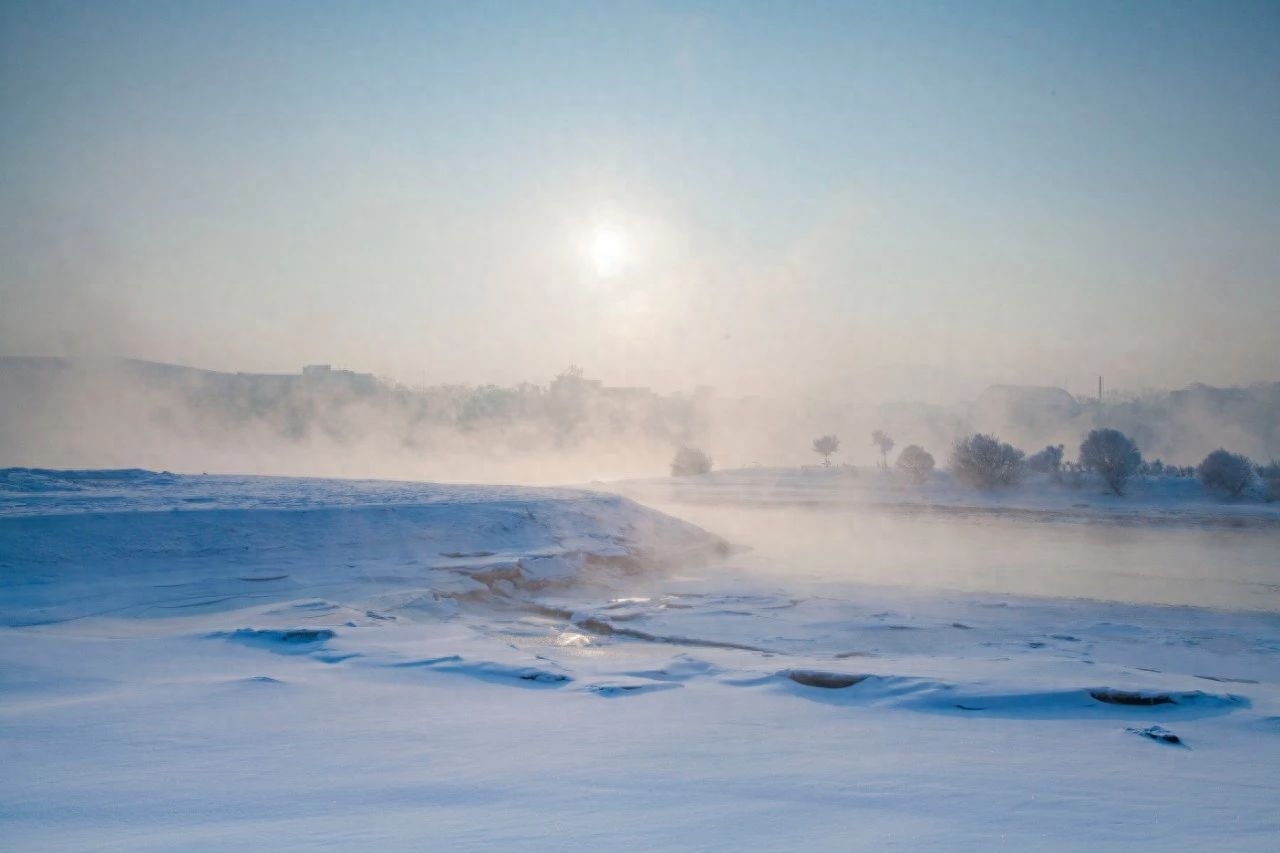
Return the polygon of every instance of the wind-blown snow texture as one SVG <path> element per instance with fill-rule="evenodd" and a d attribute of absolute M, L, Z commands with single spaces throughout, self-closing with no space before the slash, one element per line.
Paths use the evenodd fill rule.
<path fill-rule="evenodd" d="M 745 570 L 718 537 L 615 496 L 574 491 L 105 472 L 3 471 L 0 479 L 0 836 L 11 849 L 442 848 L 850 849 L 896 843 L 907 849 L 1050 848 L 1274 849 L 1280 830 L 1280 617 L 1270 613 L 936 592 L 829 582 L 817 592 Z"/>

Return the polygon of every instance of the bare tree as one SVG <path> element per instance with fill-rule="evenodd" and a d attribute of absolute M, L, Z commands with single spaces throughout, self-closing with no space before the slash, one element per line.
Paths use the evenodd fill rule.
<path fill-rule="evenodd" d="M 918 484 L 922 484 L 928 480 L 935 466 L 935 461 L 932 455 L 917 445 L 908 445 L 900 454 L 896 462 L 897 468 L 908 474 Z"/>
<path fill-rule="evenodd" d="M 1133 441 L 1118 430 L 1110 429 L 1097 429 L 1090 432 L 1080 447 L 1080 463 L 1083 468 L 1100 474 L 1110 489 L 1117 495 L 1123 495 L 1126 483 L 1140 468 L 1142 461 L 1141 454 Z"/>
<path fill-rule="evenodd" d="M 814 451 L 823 457 L 823 462 L 824 466 L 829 466 L 830 462 L 829 457 L 838 451 L 840 442 L 837 436 L 829 434 L 821 436 L 813 441 L 812 447 Z"/>
<path fill-rule="evenodd" d="M 1221 492 L 1233 497 L 1237 497 L 1254 482 L 1255 473 L 1253 465 L 1247 457 L 1229 452 L 1224 449 L 1219 449 L 1209 453 L 1196 469 L 1197 476 L 1206 489 Z"/>
<path fill-rule="evenodd" d="M 893 448 L 895 444 L 894 440 L 884 432 L 880 430 L 875 430 L 872 434 L 872 444 L 877 447 L 882 456 L 881 467 L 886 469 L 888 468 L 887 455 Z"/>
<path fill-rule="evenodd" d="M 976 434 L 957 442 L 953 449 L 950 464 L 953 474 L 961 481 L 980 488 L 991 488 L 997 486 L 1014 484 L 1020 479 L 1024 466 L 1024 452 L 992 435 Z"/>

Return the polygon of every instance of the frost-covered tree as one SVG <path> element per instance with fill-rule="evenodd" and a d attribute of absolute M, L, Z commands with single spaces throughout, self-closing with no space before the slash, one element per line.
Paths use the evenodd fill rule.
<path fill-rule="evenodd" d="M 1061 474 L 1064 452 L 1064 444 L 1047 446 L 1029 457 L 1027 461 L 1027 467 L 1032 471 L 1039 473 L 1048 473 L 1057 477 Z"/>
<path fill-rule="evenodd" d="M 1264 487 L 1267 501 L 1280 500 L 1280 461 L 1272 460 L 1268 465 L 1258 466 L 1256 472 Z"/>
<path fill-rule="evenodd" d="M 679 449 L 672 460 L 670 468 L 672 476 L 689 476 L 709 473 L 712 469 L 712 459 L 701 449 L 686 446 Z"/>
<path fill-rule="evenodd" d="M 1020 479 L 1024 466 L 1024 452 L 992 435 L 976 434 L 955 443 L 949 464 L 952 472 L 960 481 L 979 488 L 988 488 L 1016 483 Z"/>
<path fill-rule="evenodd" d="M 1095 429 L 1090 432 L 1080 447 L 1080 466 L 1086 470 L 1098 473 L 1110 489 L 1117 495 L 1122 495 L 1126 483 L 1139 469 L 1142 463 L 1141 453 L 1132 440 L 1116 429 Z"/>
<path fill-rule="evenodd" d="M 1154 476 L 1158 477 L 1166 474 L 1166 465 L 1159 459 L 1144 462 L 1140 468 L 1140 473 L 1145 476 Z"/>
<path fill-rule="evenodd" d="M 1229 452 L 1224 449 L 1219 449 L 1210 453 L 1197 467 L 1196 474 L 1206 489 L 1227 494 L 1233 497 L 1239 496 L 1253 483 L 1255 473 L 1253 465 L 1247 457 Z"/>
<path fill-rule="evenodd" d="M 830 456 L 838 451 L 840 442 L 837 436 L 828 434 L 821 436 L 813 441 L 812 447 L 814 452 L 822 456 L 824 466 L 830 466 Z"/>
<path fill-rule="evenodd" d="M 922 484 L 928 480 L 935 466 L 935 461 L 932 455 L 917 445 L 908 445 L 900 454 L 896 462 L 896 467 L 908 475 L 918 484 Z"/>
<path fill-rule="evenodd" d="M 893 448 L 895 444 L 894 440 L 884 432 L 880 430 L 875 430 L 872 434 L 872 444 L 877 447 L 882 456 L 881 467 L 887 469 L 888 465 L 887 460 L 887 455 Z"/>

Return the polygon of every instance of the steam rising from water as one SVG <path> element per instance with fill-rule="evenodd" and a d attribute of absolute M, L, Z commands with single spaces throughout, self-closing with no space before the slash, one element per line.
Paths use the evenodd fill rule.
<path fill-rule="evenodd" d="M 1031 452 L 1049 443 L 1065 443 L 1069 460 L 1086 432 L 1097 426 L 1115 426 L 1133 436 L 1147 457 L 1187 465 L 1222 445 L 1264 461 L 1280 454 L 1280 383 L 1241 389 L 1191 388 L 1181 392 L 1105 402 L 1076 398 L 1062 389 L 993 386 L 966 403 L 948 405 L 804 395 L 733 397 L 706 386 L 665 394 L 646 388 L 613 386 L 573 369 L 543 384 L 412 388 L 348 371 L 311 368 L 294 375 L 227 374 L 124 360 L 0 359 L 0 399 L 21 403 L 0 408 L 0 465 L 52 467 L 137 467 L 183 471 L 539 483 L 565 483 L 665 475 L 676 449 L 689 445 L 707 451 L 717 468 L 802 465 L 818 461 L 809 448 L 814 435 L 836 433 L 843 440 L 836 462 L 864 465 L 879 460 L 869 438 L 872 429 L 889 430 L 898 448 L 920 443 L 944 466 L 953 441 L 975 431 L 993 432 Z"/>
<path fill-rule="evenodd" d="M 1280 529 L 1273 525 L 1246 529 L 1097 522 L 1054 523 L 997 512 L 948 513 L 841 507 L 675 503 L 658 500 L 650 503 L 754 550 L 736 557 L 734 564 L 774 582 L 791 595 L 821 595 L 825 585 L 853 582 L 960 591 L 1093 599 L 1280 612 L 1280 587 L 1276 576 Z"/>

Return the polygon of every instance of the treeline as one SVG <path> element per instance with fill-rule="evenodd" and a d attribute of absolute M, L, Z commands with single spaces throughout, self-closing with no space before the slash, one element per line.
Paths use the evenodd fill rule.
<path fill-rule="evenodd" d="M 1280 463 L 1256 464 L 1243 455 L 1220 449 L 1211 452 L 1196 467 L 1167 465 L 1160 460 L 1144 460 L 1135 441 L 1120 430 L 1105 428 L 1091 430 L 1079 447 L 1076 462 L 1065 460 L 1065 445 L 1050 445 L 1030 455 L 993 435 L 975 434 L 956 442 L 951 452 L 949 469 L 958 481 L 977 488 L 986 489 L 1016 484 L 1029 472 L 1045 474 L 1058 482 L 1072 480 L 1078 485 L 1083 474 L 1093 474 L 1113 493 L 1121 497 L 1134 477 L 1196 477 L 1208 491 L 1235 498 L 1251 493 L 1269 501 L 1280 498 Z"/>
<path fill-rule="evenodd" d="M 171 394 L 160 408 L 161 415 L 175 416 L 175 409 L 196 414 L 196 429 L 220 436 L 251 431 L 272 434 L 288 442 L 319 438 L 341 443 L 374 438 L 392 442 L 407 450 L 473 445 L 477 451 L 499 446 L 509 450 L 566 450 L 601 442 L 646 444 L 666 448 L 703 441 L 710 417 L 707 391 L 662 395 L 645 388 L 614 388 L 584 377 L 580 369 L 570 368 L 545 385 L 522 383 L 512 386 L 445 385 L 417 388 L 342 372 L 284 377 L 214 374 L 168 383 Z"/>
<path fill-rule="evenodd" d="M 1174 461 L 1179 465 L 1195 464 L 1221 445 L 1263 462 L 1280 456 L 1280 383 L 1270 382 L 1228 389 L 1197 385 L 1174 391 L 1154 391 L 1122 399 L 1118 395 L 1104 400 L 1077 398 L 1057 387 L 991 386 L 971 402 L 944 405 L 902 402 L 879 406 L 872 423 L 864 423 L 910 438 L 926 447 L 949 448 L 956 439 L 977 433 L 998 435 L 1017 446 L 1031 450 L 1045 445 L 1077 441 L 1092 429 L 1115 428 L 1133 439 L 1148 457 Z M 910 390 L 904 390 L 902 399 L 910 399 Z"/>
<path fill-rule="evenodd" d="M 1098 478 L 1114 495 L 1123 496 L 1134 477 L 1197 478 L 1206 490 L 1234 499 L 1252 495 L 1268 501 L 1280 499 L 1280 461 L 1257 464 L 1242 454 L 1219 449 L 1208 454 L 1196 467 L 1168 465 L 1157 459 L 1146 461 L 1134 440 L 1117 429 L 1093 429 L 1079 446 L 1076 461 L 1066 460 L 1065 444 L 1049 445 L 1031 455 L 992 434 L 976 433 L 960 439 L 951 447 L 947 471 L 958 482 L 977 489 L 987 490 L 1016 485 L 1029 473 L 1042 474 L 1061 484 L 1082 485 L 1086 474 Z M 914 443 L 902 449 L 892 467 L 918 485 L 932 478 L 936 463 L 932 454 Z M 672 474 L 678 476 L 707 473 L 712 468 L 709 457 L 699 449 L 683 448 L 672 463 Z M 833 434 L 825 434 L 813 440 L 812 451 L 822 457 L 824 467 L 830 467 L 830 458 L 840 450 L 840 438 Z M 884 430 L 874 430 L 870 441 L 880 454 L 879 468 L 890 470 L 889 455 L 896 443 Z"/>

